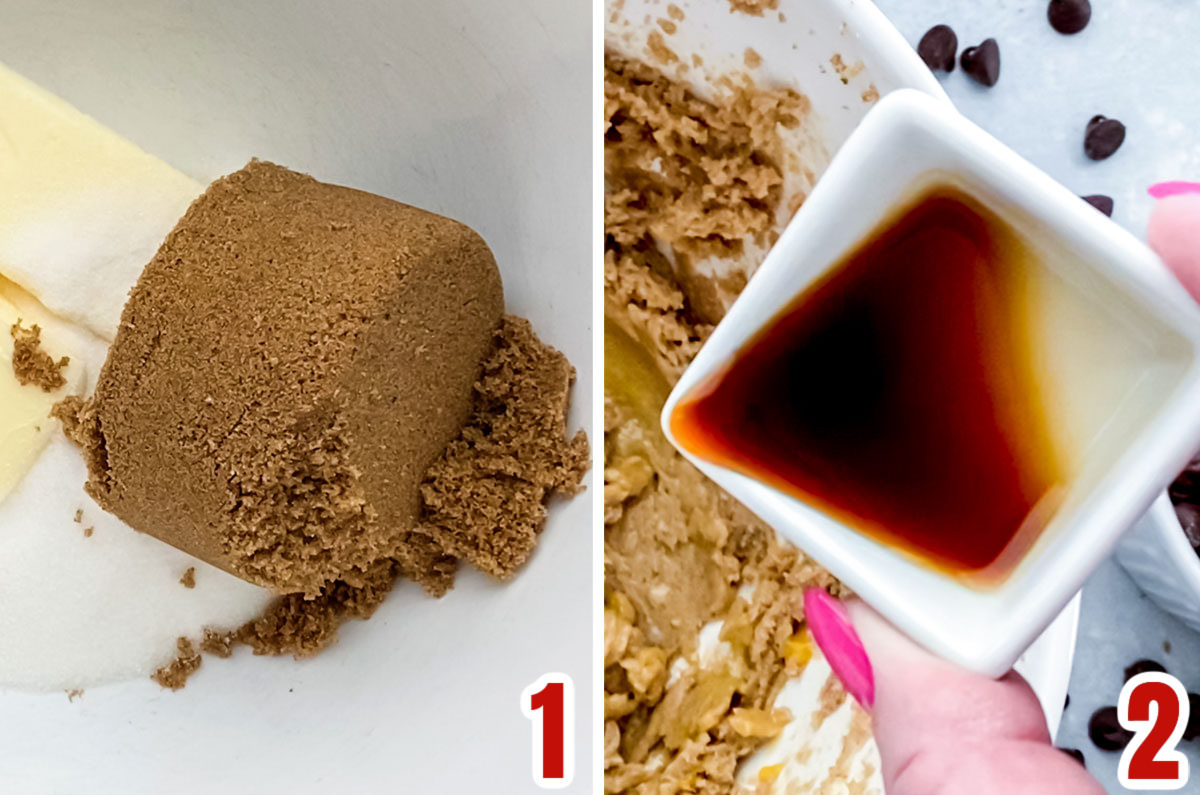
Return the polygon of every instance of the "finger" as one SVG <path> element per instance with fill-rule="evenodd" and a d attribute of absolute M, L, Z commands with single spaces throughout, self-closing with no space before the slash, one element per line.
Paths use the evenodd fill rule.
<path fill-rule="evenodd" d="M 1038 700 L 1023 679 L 1014 673 L 997 680 L 973 674 L 932 655 L 909 640 L 857 599 L 842 607 L 824 592 L 805 595 L 806 616 L 811 634 L 846 687 L 872 713 L 875 735 L 880 751 L 886 791 L 891 795 L 930 795 L 969 792 L 973 795 L 1011 795 L 1046 792 L 1049 782 L 1057 795 L 1102 795 L 1103 791 L 1078 763 L 1052 746 Z M 871 701 L 859 696 L 870 691 Z M 869 690 L 861 683 L 871 681 Z"/>
<path fill-rule="evenodd" d="M 976 795 L 1046 792 L 1050 783 L 1059 795 L 1098 795 L 1103 791 L 1078 763 L 1053 747 L 1038 700 L 1024 679 L 1013 672 L 998 680 L 974 674 L 924 651 L 862 602 L 855 600 L 846 608 L 873 665 L 875 683 L 874 728 L 881 755 L 886 790 L 891 795 L 970 792 Z"/>
<path fill-rule="evenodd" d="M 1150 245 L 1194 298 L 1200 301 L 1200 183 L 1163 183 L 1150 190 L 1152 194 L 1160 197 L 1150 219 L 1147 236 Z"/>

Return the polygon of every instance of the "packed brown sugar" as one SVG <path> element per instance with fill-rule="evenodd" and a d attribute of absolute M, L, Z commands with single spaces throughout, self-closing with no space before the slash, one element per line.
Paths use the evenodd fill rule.
<path fill-rule="evenodd" d="M 374 195 L 323 183 L 273 164 L 257 161 L 216 182 L 197 199 L 143 272 L 125 307 L 122 324 L 90 399 L 67 398 L 55 409 L 68 434 L 83 447 L 89 473 L 87 491 L 100 505 L 132 526 L 282 596 L 262 617 L 234 630 L 215 628 L 201 647 L 223 650 L 244 642 L 258 653 L 308 655 L 328 647 L 346 618 L 367 618 L 401 575 L 440 595 L 451 587 L 459 558 L 502 580 L 513 576 L 533 551 L 551 495 L 575 493 L 587 464 L 587 437 L 565 432 L 573 370 L 561 353 L 540 342 L 526 320 L 504 315 L 500 278 L 490 252 L 475 233 L 457 222 Z M 178 659 L 155 676 L 167 686 L 178 686 L 199 666 L 199 654 L 181 640 Z"/>

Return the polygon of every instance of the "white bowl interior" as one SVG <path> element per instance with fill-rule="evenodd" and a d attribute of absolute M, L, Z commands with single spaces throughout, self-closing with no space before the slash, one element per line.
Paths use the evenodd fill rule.
<path fill-rule="evenodd" d="M 591 427 L 592 405 L 591 78 L 591 14 L 588 4 L 553 0 L 299 4 L 278 0 L 184 4 L 114 0 L 99 5 L 50 0 L 13 0 L 5 4 L 0 46 L 3 62 L 188 174 L 207 181 L 256 156 L 452 216 L 474 226 L 490 244 L 502 269 L 508 310 L 529 318 L 543 339 L 565 351 L 576 368 L 571 427 Z M 171 793 L 250 792 L 467 792 L 487 781 L 508 792 L 529 785 L 531 725 L 518 708 L 521 689 L 549 670 L 565 671 L 576 681 L 576 785 L 586 791 L 592 770 L 592 592 L 591 481 L 588 492 L 569 502 L 556 501 L 540 547 L 527 568 L 507 587 L 465 570 L 456 589 L 440 601 L 402 583 L 371 621 L 346 624 L 337 647 L 309 660 L 254 658 L 245 649 L 230 660 L 209 659 L 184 690 L 173 694 L 146 680 L 92 689 L 71 704 L 64 694 L 0 693 L 0 778 L 9 792 Z"/>

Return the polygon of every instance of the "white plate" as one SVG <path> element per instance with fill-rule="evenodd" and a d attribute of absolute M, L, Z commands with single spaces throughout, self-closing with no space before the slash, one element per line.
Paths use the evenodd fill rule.
<path fill-rule="evenodd" d="M 207 181 L 257 156 L 449 215 L 475 227 L 490 243 L 502 270 L 509 310 L 530 318 L 544 339 L 564 350 L 578 369 L 571 424 L 588 425 L 592 416 L 590 174 L 590 12 L 586 3 L 551 0 L 402 0 L 296 4 L 282 0 L 185 2 L 5 0 L 0 8 L 0 55 L 7 64 L 191 176 Z M 512 585 L 500 587 L 469 571 L 442 601 L 426 598 L 411 584 L 400 587 L 370 622 L 348 624 L 337 647 L 310 661 L 254 658 L 244 650 L 231 660 L 208 659 L 183 692 L 170 693 L 147 681 L 92 689 L 71 704 L 63 694 L 0 693 L 0 790 L 16 793 L 350 793 L 514 791 L 530 788 L 530 726 L 518 707 L 522 688 L 552 669 L 572 674 L 578 688 L 575 792 L 590 791 L 592 727 L 590 675 L 592 662 L 590 492 L 555 506 L 539 552 Z"/>

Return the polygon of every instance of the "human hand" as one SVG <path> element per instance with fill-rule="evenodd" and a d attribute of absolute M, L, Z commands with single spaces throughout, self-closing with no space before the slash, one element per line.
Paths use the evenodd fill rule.
<path fill-rule="evenodd" d="M 1149 222 L 1147 236 L 1149 243 L 1194 298 L 1200 301 L 1200 183 L 1174 181 L 1161 183 L 1151 187 L 1149 193 L 1159 200 Z"/>
<path fill-rule="evenodd" d="M 962 669 L 919 648 L 858 599 L 842 604 L 821 589 L 809 589 L 804 596 L 809 632 L 848 691 L 871 714 L 887 795 L 1016 795 L 1053 792 L 1057 795 L 1103 795 L 1103 790 L 1077 761 L 1053 746 L 1039 702 L 1028 684 L 1013 671 L 997 681 Z"/>

